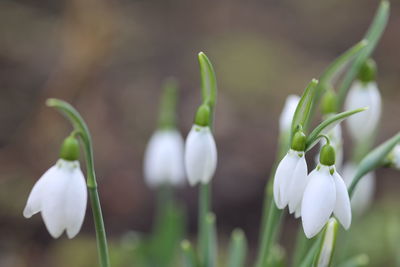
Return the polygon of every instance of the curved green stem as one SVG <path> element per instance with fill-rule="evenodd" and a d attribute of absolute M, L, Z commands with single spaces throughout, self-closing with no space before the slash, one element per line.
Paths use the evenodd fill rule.
<path fill-rule="evenodd" d="M 110 265 L 106 236 L 102 213 L 98 192 L 94 166 L 92 142 L 89 130 L 85 122 L 77 110 L 68 103 L 64 101 L 56 99 L 48 99 L 46 103 L 48 107 L 54 107 L 59 111 L 70 121 L 74 128 L 74 132 L 77 132 L 81 139 L 84 147 L 87 171 L 87 184 L 92 210 L 96 232 L 97 243 L 100 265 L 102 267 L 109 267 Z"/>

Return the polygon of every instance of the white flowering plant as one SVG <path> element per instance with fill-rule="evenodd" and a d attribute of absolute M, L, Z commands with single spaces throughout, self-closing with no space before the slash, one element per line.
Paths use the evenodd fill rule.
<path fill-rule="evenodd" d="M 255 267 L 288 265 L 289 258 L 278 243 L 284 217 L 290 214 L 302 220 L 292 259 L 292 266 L 331 266 L 338 236 L 351 229 L 352 219 L 366 212 L 373 196 L 376 181 L 375 170 L 381 167 L 392 167 L 400 169 L 400 132 L 374 149 L 373 145 L 381 115 L 382 102 L 376 79 L 377 67 L 371 56 L 385 28 L 389 14 L 389 3 L 383 0 L 367 33 L 361 41 L 342 54 L 327 67 L 318 80 L 312 79 L 301 96 L 292 95 L 288 96 L 279 120 L 280 133 L 278 139 L 279 146 L 276 158 L 276 167 L 271 172 L 271 177 L 267 183 L 257 253 L 253 263 Z M 139 265 L 154 266 L 214 267 L 220 264 L 217 240 L 216 217 L 211 210 L 211 185 L 217 166 L 217 146 L 213 135 L 217 90 L 216 76 L 211 62 L 202 51 L 198 56 L 200 67 L 202 100 L 195 113 L 193 125 L 185 141 L 177 127 L 177 83 L 173 80 L 167 80 L 161 104 L 158 128 L 150 138 L 144 156 L 144 177 L 147 185 L 158 192 L 159 198 L 155 227 L 144 253 L 149 257 Z M 28 218 L 40 212 L 50 235 L 56 239 L 65 232 L 70 239 L 79 233 L 85 216 L 88 193 L 91 205 L 96 233 L 100 266 L 107 267 L 111 265 L 97 187 L 93 156 L 93 148 L 90 133 L 86 124 L 78 112 L 66 102 L 50 98 L 46 104 L 59 110 L 72 124 L 73 130 L 61 146 L 60 158 L 35 184 L 28 198 L 23 215 Z M 199 189 L 198 213 L 198 236 L 196 245 L 183 237 L 184 214 L 180 204 L 174 197 L 173 188 L 187 184 Z M 223 266 L 231 267 L 250 266 L 252 260 L 247 257 L 246 237 L 242 230 L 237 229 L 232 232 L 227 258 Z M 344 162 L 344 150 L 341 123 L 344 119 L 354 144 L 350 159 Z M 365 258 L 357 257 L 334 263 L 338 266 L 363 266 Z M 86 179 L 80 168 L 79 156 L 81 148 L 84 152 L 86 165 Z M 323 120 L 314 127 L 310 127 L 319 109 Z M 313 149 L 317 155 L 314 162 L 307 157 Z M 181 257 L 175 258 L 179 243 Z M 284 211 L 288 206 L 288 214 Z"/>

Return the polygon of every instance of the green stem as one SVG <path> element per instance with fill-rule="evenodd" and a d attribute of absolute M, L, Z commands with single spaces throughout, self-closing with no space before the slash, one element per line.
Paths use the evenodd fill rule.
<path fill-rule="evenodd" d="M 208 252 L 207 222 L 206 221 L 207 216 L 210 210 L 210 184 L 203 184 L 201 183 L 199 187 L 199 214 L 198 218 L 199 232 L 199 237 L 198 244 L 201 263 L 204 264 L 207 262 Z"/>
<path fill-rule="evenodd" d="M 176 116 L 177 96 L 178 86 L 176 81 L 172 78 L 169 79 L 164 82 L 164 90 L 161 102 L 161 106 L 159 116 L 159 120 L 158 124 L 160 129 L 168 129 L 176 127 Z"/>
<path fill-rule="evenodd" d="M 102 213 L 98 192 L 93 157 L 93 148 L 89 130 L 85 122 L 76 109 L 66 102 L 58 99 L 48 99 L 46 103 L 48 107 L 54 107 L 64 115 L 72 124 L 74 128 L 81 138 L 85 154 L 87 173 L 87 184 L 92 210 L 96 233 L 97 245 L 99 256 L 100 267 L 109 267 L 110 265 L 106 235 Z"/>

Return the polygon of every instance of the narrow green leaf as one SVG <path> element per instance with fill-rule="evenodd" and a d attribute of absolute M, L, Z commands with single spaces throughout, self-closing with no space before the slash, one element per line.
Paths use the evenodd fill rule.
<path fill-rule="evenodd" d="M 358 183 L 364 175 L 371 171 L 372 171 L 381 166 L 385 164 L 385 160 L 388 155 L 399 142 L 400 144 L 400 132 L 394 136 L 377 147 L 364 157 L 359 164 L 356 172 L 348 191 L 351 198 Z"/>
<path fill-rule="evenodd" d="M 214 69 L 210 61 L 206 55 L 202 52 L 201 51 L 198 55 L 199 65 L 200 63 L 201 83 L 203 103 L 209 102 L 208 103 L 211 107 L 212 108 L 214 107 L 216 102 L 217 86 L 216 77 Z"/>
<path fill-rule="evenodd" d="M 324 228 L 323 231 L 318 234 L 314 239 L 315 240 L 313 244 L 308 251 L 308 252 L 299 266 L 300 267 L 308 267 L 313 266 L 313 263 L 316 256 L 319 251 L 319 249 L 323 240 L 323 237 L 325 233 L 326 228 Z"/>
<path fill-rule="evenodd" d="M 244 267 L 247 251 L 247 243 L 246 238 L 242 230 L 240 229 L 235 229 L 232 233 L 229 248 L 228 263 L 227 267 Z"/>
<path fill-rule="evenodd" d="M 322 74 L 319 79 L 319 84 L 317 85 L 316 92 L 315 100 L 312 105 L 311 110 L 311 116 L 315 115 L 315 110 L 321 98 L 327 89 L 332 83 L 332 81 L 344 68 L 349 62 L 365 48 L 369 41 L 365 40 L 362 40 L 346 51 L 334 60 L 325 70 Z M 310 118 L 309 122 L 312 120 Z"/>
<path fill-rule="evenodd" d="M 183 267 L 198 267 L 197 261 L 196 259 L 196 255 L 191 244 L 188 240 L 183 240 L 181 243 Z"/>
<path fill-rule="evenodd" d="M 306 147 L 306 151 L 310 150 L 318 141 L 320 135 L 328 132 L 345 119 L 352 115 L 366 110 L 368 108 L 360 108 L 355 110 L 347 111 L 343 112 L 335 115 L 327 119 L 318 125 L 309 135 L 307 139 Z"/>
<path fill-rule="evenodd" d="M 291 131 L 291 135 L 293 135 L 295 130 L 298 125 L 305 126 L 308 120 L 309 120 L 311 108 L 315 97 L 316 90 L 315 90 L 318 84 L 318 80 L 314 79 L 312 79 L 312 80 L 308 85 L 304 91 L 295 112 L 293 117 Z"/>
<path fill-rule="evenodd" d="M 204 261 L 204 266 L 207 267 L 214 267 L 216 266 L 217 256 L 217 240 L 216 231 L 215 220 L 215 216 L 213 213 L 209 213 L 206 217 L 206 231 L 207 245 L 207 249 Z"/>
<path fill-rule="evenodd" d="M 349 88 L 351 84 L 357 75 L 362 65 L 371 55 L 378 43 L 387 24 L 390 10 L 390 5 L 388 1 L 382 1 L 377 11 L 373 21 L 368 30 L 364 38 L 368 43 L 366 47 L 359 53 L 346 73 L 339 87 L 338 98 L 338 110 L 340 110 L 343 104 Z"/>
<path fill-rule="evenodd" d="M 338 265 L 338 267 L 357 267 L 368 266 L 369 262 L 369 258 L 367 254 L 359 254 Z"/>
<path fill-rule="evenodd" d="M 315 266 L 326 266 L 326 267 L 330 266 L 335 248 L 337 235 L 339 226 L 338 222 L 335 218 L 331 218 L 326 225 L 326 230 L 324 231 L 323 240 L 320 244 L 313 264 Z"/>

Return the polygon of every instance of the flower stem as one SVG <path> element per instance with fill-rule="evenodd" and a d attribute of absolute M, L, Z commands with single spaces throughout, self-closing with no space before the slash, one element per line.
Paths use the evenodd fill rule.
<path fill-rule="evenodd" d="M 109 267 L 110 265 L 106 235 L 102 213 L 98 192 L 93 157 L 93 148 L 89 130 L 85 122 L 76 109 L 66 102 L 58 99 L 48 99 L 46 103 L 49 107 L 54 107 L 59 111 L 70 121 L 73 126 L 75 131 L 78 133 L 82 140 L 85 153 L 87 176 L 87 187 L 88 187 L 96 233 L 97 245 L 99 256 L 100 267 Z"/>
<path fill-rule="evenodd" d="M 208 244 L 207 239 L 208 241 L 207 232 L 207 224 L 206 219 L 208 214 L 210 210 L 210 185 L 209 183 L 207 184 L 200 184 L 199 191 L 199 213 L 198 218 L 199 234 L 199 238 L 198 243 L 200 259 L 202 264 L 204 264 L 207 262 L 208 252 Z"/>

